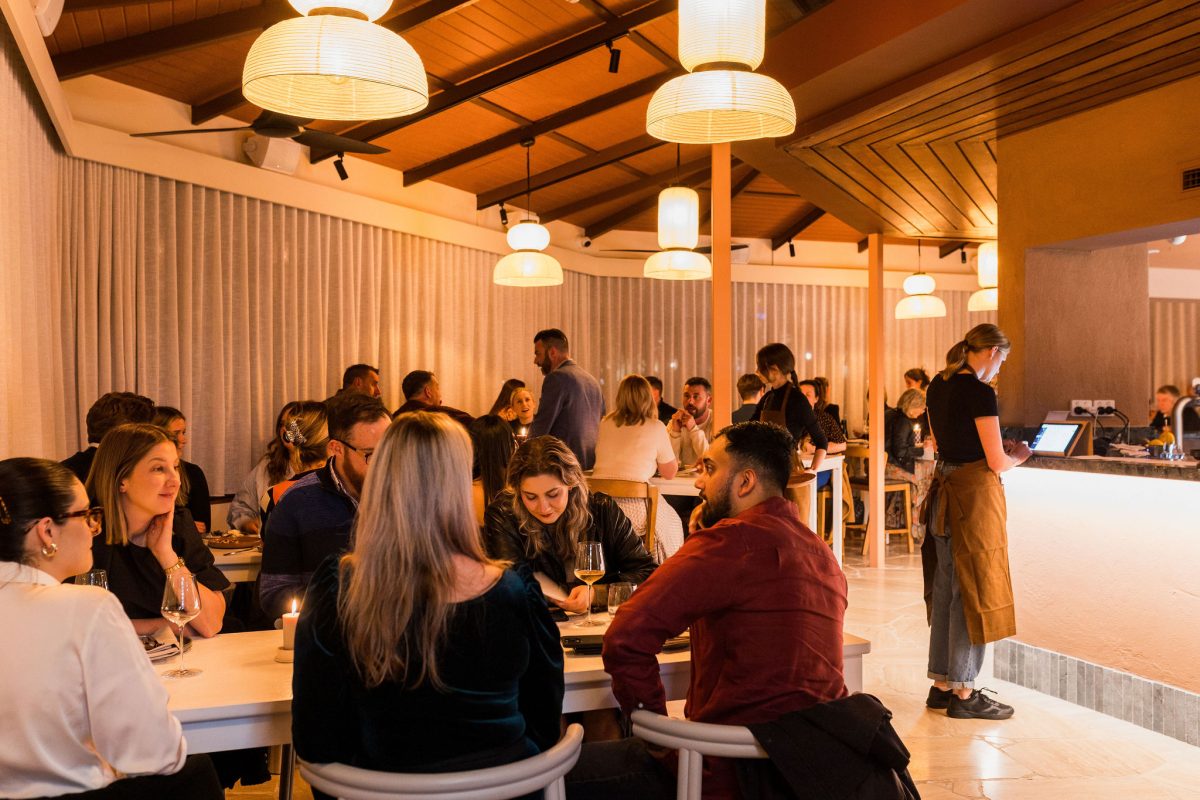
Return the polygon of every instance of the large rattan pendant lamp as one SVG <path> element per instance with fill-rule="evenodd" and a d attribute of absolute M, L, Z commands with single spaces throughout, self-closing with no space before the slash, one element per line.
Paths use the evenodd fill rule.
<path fill-rule="evenodd" d="M 948 314 L 944 301 L 933 293 L 936 287 L 936 280 L 921 270 L 920 242 L 918 239 L 918 267 L 917 272 L 907 277 L 902 284 L 906 296 L 896 303 L 895 312 L 895 319 L 912 319 L 944 317 Z"/>
<path fill-rule="evenodd" d="M 386 12 L 392 0 L 288 0 L 304 16 L 283 20 L 264 31 L 252 45 L 243 68 L 242 91 L 247 100 L 262 108 L 296 117 L 332 120 L 368 120 L 400 117 L 420 111 L 428 105 L 428 83 L 421 58 L 401 36 L 373 22 Z"/>
<path fill-rule="evenodd" d="M 765 0 L 679 0 L 679 60 L 688 73 L 668 81 L 655 92 L 647 110 L 647 133 L 665 141 L 698 144 L 738 141 L 789 135 L 795 130 L 796 114 L 793 100 L 785 88 L 774 79 L 754 72 L 763 59 L 765 46 Z"/>
<path fill-rule="evenodd" d="M 563 281 L 562 267 L 557 260 L 543 251 L 550 243 L 550 233 L 530 210 L 531 182 L 531 149 L 534 142 L 530 139 L 521 143 L 526 150 L 527 183 L 526 196 L 526 218 L 508 229 L 506 237 L 508 244 L 516 251 L 504 256 L 496 264 L 493 275 L 493 283 L 504 286 L 535 287 L 561 285 Z"/>
<path fill-rule="evenodd" d="M 711 278 L 712 268 L 708 258 L 694 250 L 698 243 L 699 233 L 699 195 L 694 189 L 680 185 L 672 185 L 661 191 L 658 200 L 658 243 L 661 250 L 651 255 L 644 264 L 644 277 L 663 280 L 697 280 Z M 678 184 L 680 153 L 677 145 L 676 178 Z"/>

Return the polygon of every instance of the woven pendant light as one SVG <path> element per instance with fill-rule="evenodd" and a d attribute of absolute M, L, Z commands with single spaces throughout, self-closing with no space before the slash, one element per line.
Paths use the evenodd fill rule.
<path fill-rule="evenodd" d="M 770 77 L 752 72 L 763 61 L 765 34 L 765 0 L 679 0 L 679 59 L 689 74 L 673 78 L 654 92 L 647 111 L 647 132 L 659 139 L 680 143 L 705 144 L 783 136 L 795 131 L 796 114 L 793 100 L 784 87 Z"/>
<path fill-rule="evenodd" d="M 498 285 L 521 287 L 537 287 L 559 285 L 563 284 L 563 273 L 560 263 L 550 255 L 542 252 L 550 243 L 550 233 L 530 211 L 529 216 L 509 229 L 506 235 L 507 243 L 516 251 L 502 257 L 494 267 L 493 282 Z M 531 161 L 531 148 L 534 140 L 528 140 L 521 143 L 526 149 L 527 183 L 526 196 L 526 209 L 530 207 Z"/>
<path fill-rule="evenodd" d="M 368 14 L 382 14 L 388 7 L 378 0 L 372 5 L 361 0 L 345 0 L 351 7 L 336 13 L 322 13 L 332 5 L 324 0 L 313 15 L 283 20 L 264 31 L 252 45 L 243 69 L 242 87 L 245 98 L 259 107 L 292 116 L 331 120 L 370 120 L 405 116 L 424 109 L 428 103 L 428 84 L 421 58 L 404 39 L 392 31 L 367 21 Z"/>
<path fill-rule="evenodd" d="M 643 277 L 664 280 L 694 280 L 710 278 L 712 273 L 711 263 L 707 257 L 694 251 L 699 239 L 699 194 L 687 186 L 673 185 L 661 191 L 658 198 L 658 242 L 661 252 L 654 253 L 644 263 Z M 678 179 L 680 150 L 677 146 L 676 170 Z"/>

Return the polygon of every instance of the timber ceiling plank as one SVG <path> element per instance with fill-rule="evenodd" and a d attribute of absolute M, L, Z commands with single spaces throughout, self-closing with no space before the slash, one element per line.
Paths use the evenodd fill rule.
<path fill-rule="evenodd" d="M 926 145 L 896 145 L 895 150 L 914 164 L 927 178 L 922 187 L 927 196 L 940 195 L 952 202 L 959 214 L 960 227 L 974 227 L 995 225 L 995 199 L 990 189 L 969 166 L 965 171 L 970 174 L 964 175 L 960 164 L 957 172 Z"/>

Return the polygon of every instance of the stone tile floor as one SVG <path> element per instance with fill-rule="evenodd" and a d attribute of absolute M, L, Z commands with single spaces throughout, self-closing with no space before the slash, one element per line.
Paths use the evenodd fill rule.
<path fill-rule="evenodd" d="M 1015 706 L 1016 716 L 1005 722 L 954 720 L 923 706 L 930 681 L 925 677 L 927 634 L 922 596 L 919 556 L 909 556 L 899 542 L 890 545 L 887 570 L 868 569 L 860 556 L 848 555 L 846 567 L 851 597 L 845 629 L 872 641 L 872 652 L 864 660 L 864 686 L 894 711 L 894 725 L 912 752 L 911 771 L 925 800 L 1127 800 L 1200 800 L 1200 749 L 1044 694 L 993 679 L 988 661 L 979 684 L 997 690 L 1000 699 Z M 228 793 L 231 798 L 272 798 L 275 782 Z M 301 800 L 312 798 L 308 787 L 298 778 L 294 797 Z"/>

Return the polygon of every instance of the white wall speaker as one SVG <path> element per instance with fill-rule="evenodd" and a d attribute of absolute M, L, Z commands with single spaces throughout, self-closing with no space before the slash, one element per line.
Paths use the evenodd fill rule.
<path fill-rule="evenodd" d="M 267 137 L 255 134 L 248 137 L 243 144 L 243 150 L 251 162 L 261 168 L 290 175 L 296 172 L 303 147 L 292 139 Z"/>
<path fill-rule="evenodd" d="M 60 19 L 64 5 L 64 0 L 32 0 L 32 4 L 39 27 L 43 36 L 48 37 L 53 33 Z"/>

